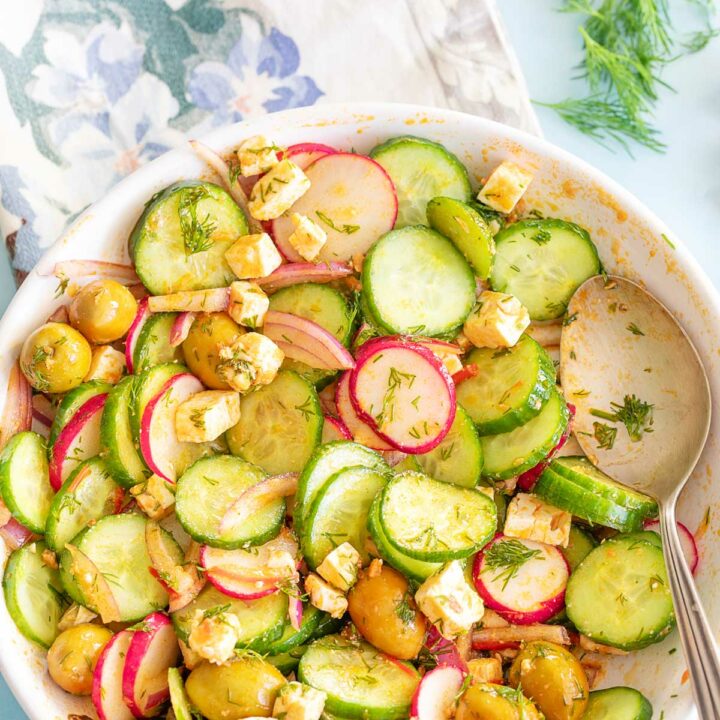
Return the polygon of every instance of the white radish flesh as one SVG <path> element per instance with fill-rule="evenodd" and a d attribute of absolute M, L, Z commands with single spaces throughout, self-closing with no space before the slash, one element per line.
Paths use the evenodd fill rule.
<path fill-rule="evenodd" d="M 123 700 L 123 671 L 128 650 L 133 638 L 133 632 L 129 630 L 123 630 L 114 636 L 105 647 L 97 663 L 93 676 L 92 701 L 100 720 L 133 720 L 134 716 Z"/>
<path fill-rule="evenodd" d="M 350 397 L 350 372 L 348 371 L 341 376 L 336 387 L 335 399 L 338 415 L 351 434 L 352 438 L 357 442 L 371 449 L 383 451 L 396 449 L 382 438 L 366 423 L 357 414 Z"/>
<path fill-rule="evenodd" d="M 462 687 L 464 680 L 464 675 L 458 668 L 450 666 L 439 666 L 424 675 L 414 694 L 411 705 L 411 717 L 421 720 L 445 720 L 451 716 L 451 712 L 454 708 L 456 698 Z"/>

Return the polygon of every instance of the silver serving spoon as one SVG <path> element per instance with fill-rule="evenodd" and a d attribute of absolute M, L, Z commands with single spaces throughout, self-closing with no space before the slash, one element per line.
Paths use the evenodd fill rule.
<path fill-rule="evenodd" d="M 583 450 L 592 462 L 617 480 L 656 498 L 660 507 L 659 518 L 668 576 L 675 605 L 676 618 L 700 719 L 720 720 L 720 653 L 683 555 L 676 524 L 676 501 L 699 458 L 708 435 L 711 413 L 711 397 L 707 376 L 693 344 L 669 311 L 636 283 L 622 278 L 595 276 L 584 283 L 572 297 L 561 339 L 561 371 L 563 388 L 569 401 L 576 405 L 575 435 Z M 624 407 L 626 395 L 637 398 L 633 406 L 626 405 L 639 424 L 633 431 L 640 439 L 633 442 L 622 422 L 612 423 L 590 411 L 615 412 L 612 402 Z M 611 447 L 599 448 L 594 433 L 595 421 L 618 429 Z M 643 403 L 652 404 L 652 426 L 648 412 Z"/>

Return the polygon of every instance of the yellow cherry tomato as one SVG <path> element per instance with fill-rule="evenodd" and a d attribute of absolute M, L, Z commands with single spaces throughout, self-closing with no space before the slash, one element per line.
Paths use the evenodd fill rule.
<path fill-rule="evenodd" d="M 113 633 L 103 626 L 91 624 L 82 624 L 62 632 L 55 640 L 49 650 L 47 658 L 49 674 L 57 685 L 67 692 L 76 695 L 88 695 L 92 692 L 93 673 L 101 652 L 112 637 Z"/>
<path fill-rule="evenodd" d="M 69 306 L 69 316 L 71 324 L 91 342 L 95 344 L 106 344 L 122 338 L 127 332 L 137 312 L 137 302 L 129 290 L 118 282 L 111 280 L 98 280 L 87 285 L 80 290 Z"/>

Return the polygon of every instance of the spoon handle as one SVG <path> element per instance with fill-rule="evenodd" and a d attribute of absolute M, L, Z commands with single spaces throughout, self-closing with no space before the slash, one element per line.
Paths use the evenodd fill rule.
<path fill-rule="evenodd" d="M 720 655 L 715 638 L 704 611 L 690 571 L 684 558 L 676 523 L 675 501 L 664 503 L 660 515 L 660 526 L 670 586 L 674 600 L 677 623 L 686 660 L 694 698 L 696 703 L 700 720 L 720 720 Z"/>

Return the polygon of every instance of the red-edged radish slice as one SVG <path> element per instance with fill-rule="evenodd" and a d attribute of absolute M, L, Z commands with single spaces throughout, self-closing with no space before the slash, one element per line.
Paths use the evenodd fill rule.
<path fill-rule="evenodd" d="M 45 276 L 54 275 L 60 280 L 72 280 L 76 282 L 83 279 L 93 280 L 98 279 L 112 279 L 124 285 L 132 285 L 140 282 L 133 267 L 129 265 L 97 260 L 69 260 L 56 263 L 51 273 L 39 273 Z"/>
<path fill-rule="evenodd" d="M 342 440 L 351 440 L 353 439 L 352 435 L 346 425 L 341 420 L 325 414 L 321 440 L 322 444 Z"/>
<path fill-rule="evenodd" d="M 327 145 L 316 143 L 300 143 L 288 147 L 286 153 L 281 154 L 285 157 L 292 160 L 300 169 L 305 170 L 314 162 L 324 156 L 337 153 L 337 150 Z"/>
<path fill-rule="evenodd" d="M 87 400 L 77 411 L 61 431 L 52 447 L 50 454 L 49 473 L 50 483 L 54 490 L 59 490 L 65 480 L 76 466 L 84 460 L 99 454 L 101 448 L 100 443 L 100 424 L 103 410 L 107 397 L 107 393 L 101 393 Z"/>
<path fill-rule="evenodd" d="M 133 638 L 133 632 L 129 630 L 123 630 L 112 637 L 101 653 L 93 674 L 92 702 L 98 714 L 99 720 L 133 720 L 134 716 L 123 700 L 123 672 L 128 651 Z"/>
<path fill-rule="evenodd" d="M 683 523 L 676 521 L 677 529 L 685 559 L 692 574 L 695 574 L 699 561 L 699 554 L 696 541 L 694 535 Z M 660 524 L 658 520 L 649 520 L 644 523 L 644 529 L 655 532 L 660 536 Z"/>
<path fill-rule="evenodd" d="M 416 343 L 398 339 L 379 338 L 367 342 L 358 353 L 356 369 L 350 374 L 350 396 L 357 414 L 381 436 L 397 449 L 410 454 L 426 453 L 438 445 L 448 433 L 455 417 L 456 407 L 455 387 L 444 365 L 436 355 L 425 347 Z"/>
<path fill-rule="evenodd" d="M 151 471 L 173 484 L 179 474 L 193 462 L 207 452 L 207 444 L 182 442 L 178 440 L 175 427 L 175 417 L 178 406 L 191 397 L 204 389 L 202 383 L 191 373 L 183 373 L 172 377 L 146 407 L 141 421 L 140 438 L 140 449 L 144 459 Z"/>
<path fill-rule="evenodd" d="M 103 623 L 107 623 L 119 621 L 121 617 L 119 609 L 111 588 L 105 577 L 89 557 L 71 543 L 66 543 L 65 548 L 71 556 L 71 573 L 88 604 L 100 615 Z"/>
<path fill-rule="evenodd" d="M 229 305 L 229 288 L 216 288 L 207 290 L 186 291 L 165 295 L 148 297 L 148 305 L 150 312 L 205 312 L 209 313 L 226 311 Z"/>
<path fill-rule="evenodd" d="M 192 312 L 181 312 L 174 321 L 170 333 L 170 345 L 173 347 L 177 347 L 182 344 L 187 337 L 194 322 L 195 321 L 196 313 Z"/>
<path fill-rule="evenodd" d="M 180 653 L 176 635 L 171 621 L 164 613 L 154 612 L 132 629 L 132 639 L 128 648 L 122 675 L 122 686 L 123 698 L 135 718 L 146 718 L 157 714 L 159 707 L 169 698 L 168 669 L 176 665 Z"/>
<path fill-rule="evenodd" d="M 426 347 L 436 354 L 441 355 L 445 354 L 462 355 L 464 351 L 459 345 L 443 341 L 433 338 L 418 336 L 412 336 L 411 340 Z"/>
<path fill-rule="evenodd" d="M 439 666 L 447 666 L 455 668 L 464 674 L 468 671 L 467 663 L 460 652 L 456 644 L 450 640 L 442 636 L 439 631 L 434 625 L 430 625 L 425 642 L 425 647 L 434 658 Z"/>
<path fill-rule="evenodd" d="M 128 373 L 132 374 L 134 372 L 133 357 L 137 341 L 143 326 L 150 315 L 150 311 L 148 305 L 148 298 L 144 298 L 139 301 L 136 315 L 128 331 L 125 342 L 125 356 Z"/>
<path fill-rule="evenodd" d="M 268 294 L 285 287 L 308 282 L 321 283 L 327 283 L 347 277 L 353 274 L 353 269 L 345 264 L 336 262 L 320 263 L 292 262 L 281 266 L 267 276 L 253 280 Z"/>
<path fill-rule="evenodd" d="M 336 379 L 318 392 L 320 403 L 322 410 L 325 415 L 333 416 L 337 416 L 337 407 L 335 402 L 335 398 L 337 383 Z"/>
<path fill-rule="evenodd" d="M 47 322 L 69 323 L 69 315 L 68 311 L 67 306 L 63 305 L 55 309 L 49 317 L 48 316 Z"/>
<path fill-rule="evenodd" d="M 382 438 L 367 424 L 359 417 L 352 403 L 350 395 L 350 370 L 339 378 L 336 388 L 335 399 L 338 414 L 341 420 L 350 432 L 355 441 L 371 449 L 382 451 L 396 449 Z"/>
<path fill-rule="evenodd" d="M 20 368 L 19 361 L 12 366 L 9 375 L 7 389 L 2 415 L 0 419 L 0 449 L 2 449 L 13 436 L 19 432 L 30 429 L 32 422 L 32 389 L 27 379 Z"/>
<path fill-rule="evenodd" d="M 560 625 L 534 624 L 530 625 L 511 625 L 503 627 L 483 628 L 473 631 L 472 638 L 472 649 L 478 651 L 491 651 L 517 647 L 524 642 L 540 641 L 549 642 L 561 645 L 571 645 L 571 637 L 567 629 Z"/>
<path fill-rule="evenodd" d="M 420 720 L 446 720 L 452 714 L 458 694 L 462 687 L 465 676 L 458 668 L 447 665 L 437 667 L 425 674 L 416 689 L 411 702 L 411 717 Z"/>
<path fill-rule="evenodd" d="M 393 228 L 397 214 L 397 199 L 393 183 L 383 168 L 373 160 L 365 156 L 349 153 L 333 153 L 320 158 L 307 168 L 305 173 L 311 183 L 310 189 L 293 205 L 292 211 L 305 215 L 320 225 L 327 234 L 327 242 L 318 255 L 321 261 L 341 260 L 348 261 L 356 254 L 365 254 L 380 236 Z M 273 221 L 273 235 L 283 254 L 292 261 L 298 262 L 303 259 L 292 246 L 287 238 L 295 231 L 290 217 L 281 217 Z"/>
<path fill-rule="evenodd" d="M 569 567 L 564 557 L 557 547 L 525 539 L 512 538 L 499 534 L 476 555 L 473 566 L 473 578 L 475 586 L 486 606 L 494 610 L 508 622 L 520 625 L 541 623 L 554 615 L 564 607 L 566 586 L 569 578 Z M 487 562 L 488 553 L 500 542 L 518 543 L 533 554 L 520 565 L 514 573 L 503 567 L 492 567 Z"/>
<path fill-rule="evenodd" d="M 296 631 L 300 629 L 302 622 L 304 609 L 303 608 L 303 603 L 300 597 L 290 596 L 289 599 L 288 613 L 291 626 Z"/>

